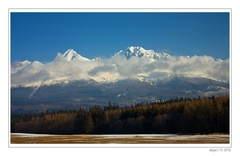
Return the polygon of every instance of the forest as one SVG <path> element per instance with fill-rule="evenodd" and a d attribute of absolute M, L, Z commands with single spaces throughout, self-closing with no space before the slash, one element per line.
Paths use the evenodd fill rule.
<path fill-rule="evenodd" d="M 192 99 L 188 98 L 178 98 L 165 101 L 159 100 L 154 102 L 142 104 L 136 104 L 126 107 L 120 107 L 117 105 L 109 103 L 109 105 L 104 107 L 97 105 L 89 109 L 69 110 L 54 111 L 50 112 L 49 111 L 38 114 L 11 114 L 11 133 L 26 133 L 49 134 L 206 134 L 221 133 L 228 134 L 230 127 L 230 108 L 229 96 L 223 96 L 217 97 L 211 96 L 213 97 L 195 98 Z"/>

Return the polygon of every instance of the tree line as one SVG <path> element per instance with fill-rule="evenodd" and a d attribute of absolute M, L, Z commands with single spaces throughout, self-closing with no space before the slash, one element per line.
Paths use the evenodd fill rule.
<path fill-rule="evenodd" d="M 159 100 L 159 101 L 143 104 L 135 104 L 129 107 L 122 108 L 117 105 L 108 104 L 110 105 L 103 107 L 97 105 L 89 109 L 80 108 L 79 110 L 57 111 L 47 112 L 39 114 L 11 114 L 11 132 L 26 133 L 57 134 L 199 134 L 222 133 L 229 133 L 230 124 L 229 123 L 229 96 L 216 97 L 212 97 L 196 98 L 192 99 L 182 98 L 173 100 L 163 101 Z"/>

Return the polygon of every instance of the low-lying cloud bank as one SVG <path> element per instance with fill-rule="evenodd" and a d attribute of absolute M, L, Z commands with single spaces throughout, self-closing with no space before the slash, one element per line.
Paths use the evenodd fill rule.
<path fill-rule="evenodd" d="M 130 78 L 142 80 L 163 80 L 173 76 L 202 77 L 213 79 L 215 80 L 229 82 L 229 59 L 226 60 L 216 59 L 210 56 L 174 56 L 164 53 L 157 53 L 151 50 L 146 50 L 142 48 L 130 47 L 125 51 L 121 51 L 110 58 L 98 58 L 91 60 L 85 58 L 78 54 L 73 50 L 69 50 L 63 54 L 59 53 L 54 61 L 43 64 L 37 61 L 31 62 L 27 61 L 21 62 L 14 62 L 11 66 L 11 86 L 38 86 L 43 84 L 47 85 L 57 83 L 66 83 L 73 80 L 88 80 L 92 79 L 99 82 L 112 82 Z M 129 53 L 131 53 L 131 57 L 129 57 Z M 154 58 L 150 57 L 154 54 Z"/>

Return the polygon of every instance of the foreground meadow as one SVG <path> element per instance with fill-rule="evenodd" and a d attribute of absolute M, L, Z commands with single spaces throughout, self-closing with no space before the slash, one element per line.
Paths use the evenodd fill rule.
<path fill-rule="evenodd" d="M 229 135 L 138 135 L 140 134 L 132 135 L 44 135 L 17 133 L 12 133 L 11 136 L 11 144 L 226 144 L 230 143 L 229 139 Z"/>

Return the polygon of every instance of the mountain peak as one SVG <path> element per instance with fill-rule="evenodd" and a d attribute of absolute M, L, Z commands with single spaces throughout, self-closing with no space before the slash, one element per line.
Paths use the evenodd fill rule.
<path fill-rule="evenodd" d="M 121 50 L 118 54 L 122 54 L 126 56 L 127 58 L 128 59 L 133 56 L 140 57 L 140 58 L 144 56 L 152 59 L 157 60 L 169 57 L 170 55 L 164 52 L 162 53 L 154 52 L 156 51 L 149 49 L 151 50 L 147 50 L 140 46 L 129 46 L 125 51 Z"/>
<path fill-rule="evenodd" d="M 146 50 L 142 47 L 138 46 L 131 46 L 126 49 L 126 50 L 131 52 L 144 51 Z"/>
<path fill-rule="evenodd" d="M 63 56 L 67 61 L 76 60 L 89 61 L 89 59 L 82 56 L 72 49 L 68 49 L 63 55 Z"/>

